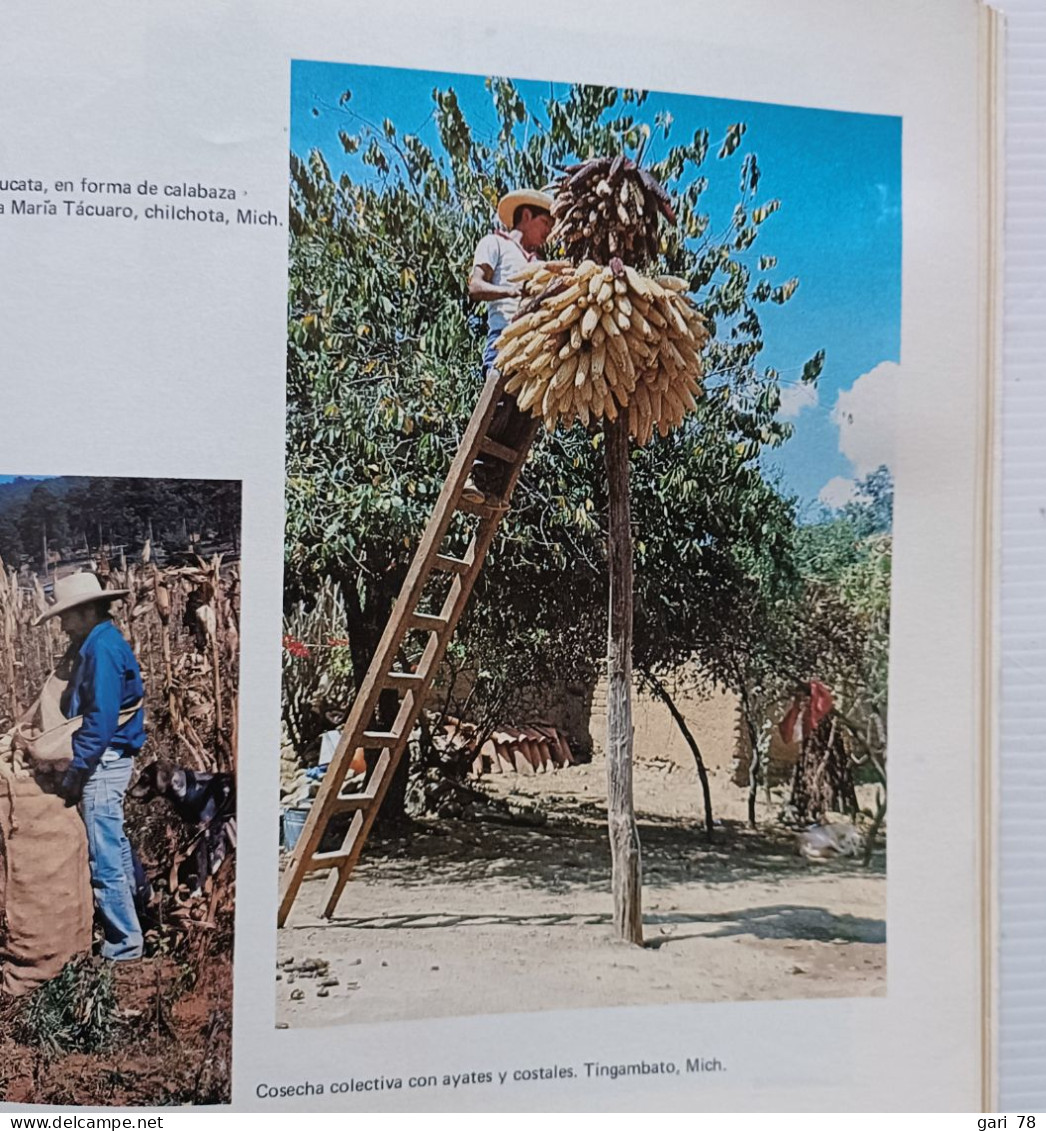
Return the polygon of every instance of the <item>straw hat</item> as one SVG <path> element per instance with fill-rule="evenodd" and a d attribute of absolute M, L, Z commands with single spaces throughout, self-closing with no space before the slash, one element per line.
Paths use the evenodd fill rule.
<path fill-rule="evenodd" d="M 513 219 L 516 209 L 523 205 L 530 205 L 550 213 L 553 202 L 553 197 L 547 193 L 532 189 L 518 189 L 507 193 L 499 201 L 497 207 L 497 215 L 505 228 L 511 230 L 513 226 Z"/>
<path fill-rule="evenodd" d="M 54 601 L 46 610 L 35 618 L 32 623 L 34 627 L 73 608 L 97 602 L 111 602 L 130 593 L 129 589 L 104 590 L 96 574 L 89 572 L 78 572 L 54 580 Z"/>

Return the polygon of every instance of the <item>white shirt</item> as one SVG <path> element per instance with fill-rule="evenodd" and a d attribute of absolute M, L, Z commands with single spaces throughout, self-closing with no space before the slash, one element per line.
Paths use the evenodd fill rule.
<path fill-rule="evenodd" d="M 488 266 L 492 272 L 491 283 L 500 286 L 510 285 L 516 275 L 535 260 L 534 253 L 527 252 L 521 245 L 522 233 L 514 229 L 510 232 L 499 230 L 482 238 L 476 249 L 473 266 Z M 519 304 L 518 297 L 505 297 L 488 303 L 488 341 L 498 336 L 515 314 Z"/>

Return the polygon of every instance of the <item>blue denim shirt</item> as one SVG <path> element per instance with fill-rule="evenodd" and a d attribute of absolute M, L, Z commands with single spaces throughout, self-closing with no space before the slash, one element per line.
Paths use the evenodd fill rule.
<path fill-rule="evenodd" d="M 61 706 L 66 719 L 82 715 L 84 722 L 72 739 L 73 754 L 72 767 L 92 772 L 108 747 L 131 754 L 139 751 L 145 742 L 144 713 L 141 709 L 120 727 L 119 713 L 143 698 L 144 690 L 138 663 L 128 643 L 114 623 L 107 620 L 95 626 L 80 647 Z"/>

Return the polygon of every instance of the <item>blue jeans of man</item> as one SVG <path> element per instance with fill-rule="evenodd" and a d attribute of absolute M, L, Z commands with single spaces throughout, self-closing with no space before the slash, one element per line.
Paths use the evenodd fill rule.
<path fill-rule="evenodd" d="M 530 432 L 531 438 L 537 427 L 532 416 L 519 412 L 516 396 L 502 391 L 487 431 L 489 438 L 512 448 L 518 448 Z M 475 461 L 473 474 L 480 489 L 499 496 L 504 488 L 505 466 L 496 459 L 480 454 Z M 488 333 L 482 360 L 481 381 L 502 381 L 502 375 L 495 366 L 497 352 L 495 344 L 501 332 Z"/>
<path fill-rule="evenodd" d="M 135 879 L 131 848 L 124 829 L 124 798 L 133 769 L 133 756 L 108 749 L 85 784 L 79 810 L 86 828 L 91 878 L 97 912 L 103 928 L 104 937 L 101 952 L 103 958 L 119 961 L 141 958 L 143 950 L 143 936 L 134 903 Z"/>

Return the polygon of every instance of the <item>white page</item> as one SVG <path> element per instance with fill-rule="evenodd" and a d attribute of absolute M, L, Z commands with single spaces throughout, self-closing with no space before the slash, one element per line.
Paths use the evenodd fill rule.
<path fill-rule="evenodd" d="M 1043 942 L 1042 887 L 1044 845 L 1042 819 L 1032 802 L 1041 796 L 1041 733 L 1039 679 L 1042 628 L 1038 602 L 1042 576 L 1041 451 L 1041 376 L 1035 360 L 1042 324 L 1040 268 L 1031 250 L 1043 235 L 1036 165 L 1042 158 L 1044 132 L 1042 78 L 1044 15 L 1039 5 L 1008 0 L 1001 6 L 1007 17 L 1006 285 L 1002 445 L 1002 556 L 1000 622 L 1002 668 L 1000 710 L 1000 903 L 999 1106 L 1006 1110 L 1041 1108 L 1046 1098 L 1043 1043 L 1046 1032 L 1046 993 L 1041 970 Z"/>

